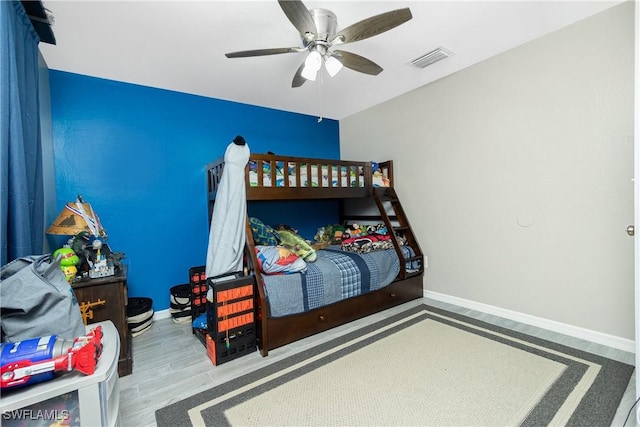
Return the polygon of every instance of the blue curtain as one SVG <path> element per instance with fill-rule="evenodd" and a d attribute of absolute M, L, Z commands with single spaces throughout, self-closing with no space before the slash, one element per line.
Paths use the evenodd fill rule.
<path fill-rule="evenodd" d="M 17 1 L 0 1 L 0 184 L 0 205 L 1 209 L 0 238 L 0 266 L 20 256 L 42 253 L 44 237 L 44 207 L 41 136 L 40 129 L 38 90 L 38 48 L 39 38 L 32 26 L 21 3 Z"/>

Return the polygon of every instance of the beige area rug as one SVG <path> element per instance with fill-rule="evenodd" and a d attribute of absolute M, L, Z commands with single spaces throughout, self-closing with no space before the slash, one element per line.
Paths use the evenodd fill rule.
<path fill-rule="evenodd" d="M 633 370 L 632 366 L 511 331 L 439 309 L 423 305 L 283 360 L 164 408 L 155 413 L 158 427 L 190 425 L 201 426 L 478 426 L 557 425 L 601 426 L 610 424 Z"/>

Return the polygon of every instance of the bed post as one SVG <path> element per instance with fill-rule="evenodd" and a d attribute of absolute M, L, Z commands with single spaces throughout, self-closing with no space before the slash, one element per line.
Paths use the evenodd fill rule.
<path fill-rule="evenodd" d="M 262 277 L 258 265 L 255 249 L 255 244 L 252 233 L 248 216 L 246 222 L 246 248 L 251 265 L 248 266 L 249 272 L 253 274 L 255 278 L 254 284 L 255 288 L 254 295 L 257 295 L 256 304 L 257 304 L 255 325 L 257 329 L 258 346 L 262 356 L 267 356 L 269 347 L 268 336 L 268 323 L 267 319 L 269 315 L 269 310 L 266 298 Z"/>

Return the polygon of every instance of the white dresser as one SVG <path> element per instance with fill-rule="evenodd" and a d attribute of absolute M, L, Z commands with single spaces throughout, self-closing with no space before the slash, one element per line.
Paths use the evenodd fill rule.
<path fill-rule="evenodd" d="M 119 391 L 118 358 L 120 350 L 119 334 L 111 320 L 87 325 L 87 331 L 101 324 L 103 333 L 103 350 L 93 375 L 85 375 L 75 371 L 63 373 L 52 380 L 20 388 L 3 391 L 0 397 L 0 423 L 3 427 L 28 425 L 33 426 L 46 426 L 55 425 L 56 420 L 65 419 L 59 424 L 86 427 L 110 427 L 119 425 Z"/>

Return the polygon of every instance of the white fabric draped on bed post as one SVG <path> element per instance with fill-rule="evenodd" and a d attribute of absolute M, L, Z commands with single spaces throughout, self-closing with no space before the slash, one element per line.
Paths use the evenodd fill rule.
<path fill-rule="evenodd" d="M 206 274 L 207 278 L 243 270 L 243 254 L 246 236 L 246 204 L 245 167 L 248 163 L 250 152 L 249 147 L 241 136 L 237 136 L 227 148 L 224 157 L 224 166 L 216 197 L 211 220 L 206 265 Z"/>

